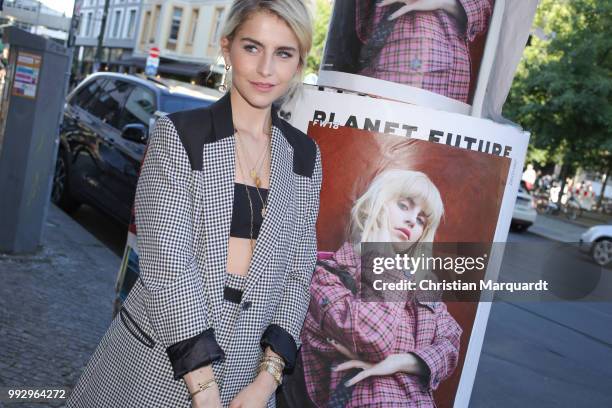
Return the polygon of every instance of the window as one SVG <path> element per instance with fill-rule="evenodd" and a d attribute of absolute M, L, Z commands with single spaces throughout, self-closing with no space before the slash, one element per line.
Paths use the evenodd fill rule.
<path fill-rule="evenodd" d="M 123 11 L 124 10 L 119 9 L 114 11 L 113 17 L 113 21 L 111 35 L 112 38 L 118 38 L 119 36 L 122 21 Z"/>
<path fill-rule="evenodd" d="M 90 81 L 82 87 L 80 91 L 71 99 L 70 104 L 74 106 L 77 106 L 83 109 L 86 109 L 86 105 L 91 101 L 93 97 L 101 87 L 101 86 L 104 81 L 104 79 L 99 78 L 94 80 Z"/>
<path fill-rule="evenodd" d="M 141 34 L 141 44 L 144 44 L 147 40 L 149 35 L 150 27 L 151 12 L 147 11 L 145 14 L 143 24 L 143 28 Z"/>
<path fill-rule="evenodd" d="M 213 30 L 210 43 L 211 45 L 215 45 L 219 43 L 221 33 L 221 29 L 223 25 L 225 10 L 224 8 L 216 8 L 215 13 L 213 19 L 213 25 L 212 23 Z"/>
<path fill-rule="evenodd" d="M 182 14 L 182 9 L 174 6 L 172 17 L 169 36 L 167 43 L 167 48 L 172 50 L 176 50 L 176 44 L 178 40 L 179 33 Z"/>
<path fill-rule="evenodd" d="M 80 31 L 80 36 L 82 37 L 86 37 L 90 35 L 92 22 L 91 21 L 91 17 L 92 13 L 90 12 L 85 12 L 81 14 Z"/>
<path fill-rule="evenodd" d="M 97 11 L 96 9 L 96 14 L 94 28 L 94 34 L 93 34 L 96 38 L 99 37 L 101 29 L 101 22 L 103 11 L 104 10 L 99 9 Z"/>
<path fill-rule="evenodd" d="M 109 125 L 119 128 L 119 114 L 128 95 L 132 88 L 128 82 L 117 80 L 109 79 L 100 87 L 86 108 L 87 111 Z"/>
<path fill-rule="evenodd" d="M 126 125 L 136 123 L 143 124 L 148 130 L 149 120 L 153 115 L 156 109 L 155 95 L 152 92 L 140 86 L 136 86 L 127 99 L 119 121 L 119 129 L 122 129 Z"/>
<path fill-rule="evenodd" d="M 192 12 L 191 20 L 190 25 L 189 36 L 187 42 L 187 43 L 191 45 L 194 43 L 197 30 L 197 26 L 199 15 L 199 9 L 194 9 Z"/>
<path fill-rule="evenodd" d="M 137 9 L 129 9 L 126 21 L 126 26 L 124 34 L 124 37 L 127 38 L 131 39 L 134 37 L 136 26 L 136 17 Z"/>
<path fill-rule="evenodd" d="M 159 22 L 159 18 L 161 11 L 161 5 L 157 5 L 154 11 L 152 24 L 151 29 L 149 32 L 149 37 L 148 42 L 150 43 L 154 43 L 155 41 L 155 37 L 158 31 Z"/>
<path fill-rule="evenodd" d="M 93 36 L 93 12 L 88 12 L 86 15 L 85 31 L 84 36 L 89 37 Z"/>
<path fill-rule="evenodd" d="M 161 110 L 167 113 L 172 113 L 178 111 L 192 109 L 209 106 L 214 101 L 185 96 L 171 95 L 166 95 L 162 97 L 161 102 L 162 106 Z"/>

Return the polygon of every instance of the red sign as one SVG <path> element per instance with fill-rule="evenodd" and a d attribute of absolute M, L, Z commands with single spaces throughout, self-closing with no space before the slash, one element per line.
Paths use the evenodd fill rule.
<path fill-rule="evenodd" d="M 149 56 L 152 58 L 159 58 L 160 51 L 159 48 L 155 47 L 152 47 L 150 50 Z"/>

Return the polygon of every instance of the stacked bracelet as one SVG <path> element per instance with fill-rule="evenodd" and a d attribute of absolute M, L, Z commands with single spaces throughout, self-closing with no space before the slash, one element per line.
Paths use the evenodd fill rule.
<path fill-rule="evenodd" d="M 213 386 L 216 382 L 214 378 L 212 379 L 207 381 L 203 383 L 198 383 L 198 389 L 192 393 L 190 393 L 190 397 L 192 400 L 194 396 L 200 392 L 205 390 Z"/>
<path fill-rule="evenodd" d="M 285 363 L 283 359 L 279 357 L 273 356 L 266 356 L 262 358 L 259 368 L 259 372 L 265 371 L 271 374 L 278 386 L 282 383 L 282 372 L 284 368 Z"/>

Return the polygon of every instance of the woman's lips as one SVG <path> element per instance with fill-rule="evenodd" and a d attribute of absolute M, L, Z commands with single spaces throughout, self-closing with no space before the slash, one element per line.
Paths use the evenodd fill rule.
<path fill-rule="evenodd" d="M 395 228 L 399 231 L 404 235 L 407 240 L 409 240 L 411 235 L 410 230 L 409 230 L 405 228 Z"/>
<path fill-rule="evenodd" d="M 261 82 L 256 82 L 250 81 L 250 82 L 253 86 L 253 87 L 262 92 L 268 92 L 272 90 L 275 85 L 273 84 Z"/>

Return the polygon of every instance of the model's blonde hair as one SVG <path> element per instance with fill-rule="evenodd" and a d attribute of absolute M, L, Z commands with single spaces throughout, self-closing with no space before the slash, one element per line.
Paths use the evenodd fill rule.
<path fill-rule="evenodd" d="M 265 12 L 273 14 L 281 19 L 288 25 L 295 35 L 298 41 L 299 53 L 300 59 L 298 72 L 294 77 L 287 93 L 289 95 L 295 94 L 301 86 L 303 73 L 307 57 L 312 45 L 313 30 L 311 13 L 306 0 L 234 0 L 227 15 L 220 37 L 221 39 L 226 38 L 232 41 L 236 33 L 244 22 L 256 12 Z M 231 71 L 227 73 L 226 81 L 228 88 L 231 86 Z"/>
<path fill-rule="evenodd" d="M 423 173 L 416 171 L 394 169 L 382 172 L 372 182 L 365 193 L 360 196 L 353 205 L 351 212 L 350 233 L 351 241 L 357 245 L 361 242 L 388 242 L 392 241 L 388 228 L 388 213 L 385 206 L 388 202 L 402 198 L 411 198 L 422 207 L 427 219 L 422 235 L 417 242 L 432 242 L 444 212 L 444 206 L 438 189 L 428 177 Z"/>

